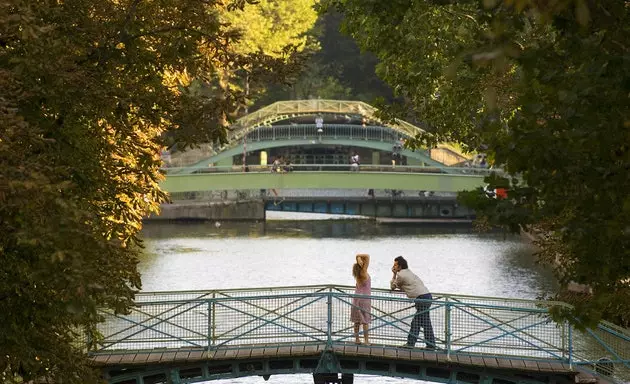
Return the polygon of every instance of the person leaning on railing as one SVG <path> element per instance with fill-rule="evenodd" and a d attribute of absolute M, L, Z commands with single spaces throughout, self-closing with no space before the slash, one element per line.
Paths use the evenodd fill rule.
<path fill-rule="evenodd" d="M 432 296 L 420 278 L 408 269 L 408 262 L 401 256 L 394 258 L 394 264 L 392 268 L 393 276 L 390 285 L 392 290 L 401 290 L 410 298 L 416 299 L 415 303 L 416 313 L 412 321 L 408 337 L 407 342 L 403 347 L 409 348 L 413 348 L 417 341 L 421 326 L 424 331 L 424 338 L 426 345 L 426 349 L 436 349 L 435 338 L 430 317 L 429 309 L 431 305 Z"/>

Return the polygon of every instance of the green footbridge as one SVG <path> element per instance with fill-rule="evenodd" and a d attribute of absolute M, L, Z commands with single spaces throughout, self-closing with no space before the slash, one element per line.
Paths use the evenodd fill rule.
<path fill-rule="evenodd" d="M 173 199 L 182 203 L 188 200 L 229 200 L 230 190 L 240 198 L 236 201 L 251 200 L 263 201 L 266 211 L 277 210 L 297 212 L 325 213 L 413 219 L 438 219 L 469 220 L 475 213 L 458 205 L 455 196 L 456 192 L 484 187 L 484 179 L 491 171 L 484 168 L 454 168 L 434 159 L 428 149 L 411 150 L 403 147 L 404 142 L 423 132 L 421 128 L 401 120 L 382 121 L 375 108 L 363 102 L 336 100 L 295 100 L 277 102 L 239 119 L 230 128 L 225 144 L 212 150 L 182 153 L 165 168 L 166 178 L 160 185 Z M 361 152 L 361 166 L 356 169 L 350 169 L 348 153 Z M 288 160 L 281 172 L 272 172 L 271 161 L 280 157 Z M 438 201 L 424 197 L 424 192 L 432 194 L 448 193 L 451 197 Z M 452 159 L 463 160 L 462 156 L 449 149 Z"/>
<path fill-rule="evenodd" d="M 333 147 L 350 149 L 363 148 L 371 153 L 371 157 L 362 159 L 362 163 L 377 165 L 386 160 L 380 158 L 380 154 L 395 151 L 399 160 L 403 158 L 407 159 L 409 165 L 421 165 L 439 167 L 446 167 L 443 163 L 432 158 L 429 149 L 410 150 L 399 146 L 406 140 L 413 138 L 424 130 L 412 124 L 398 119 L 383 122 L 375 108 L 363 102 L 342 100 L 294 100 L 276 102 L 238 119 L 230 128 L 224 145 L 217 146 L 208 153 L 203 153 L 184 162 L 175 162 L 179 170 L 173 170 L 169 173 L 193 173 L 214 166 L 226 166 L 233 165 L 235 159 L 240 161 L 241 157 L 280 147 L 291 148 Z M 296 164 L 321 163 L 322 157 L 305 155 L 295 156 Z M 329 159 L 332 164 L 344 164 L 348 162 L 347 156 L 338 155 Z M 461 160 L 466 160 L 456 149 L 444 143 L 443 147 Z M 268 159 L 259 157 L 248 161 L 248 165 L 266 164 Z M 320 125 L 314 122 L 318 119 L 322 119 Z"/>
<path fill-rule="evenodd" d="M 421 337 L 417 348 L 403 348 L 415 310 L 414 301 L 399 293 L 375 288 L 370 296 L 353 295 L 354 286 L 311 286 L 172 292 L 140 293 L 136 298 L 136 305 L 128 315 L 102 312 L 105 319 L 100 328 L 103 338 L 86 342 L 89 355 L 111 384 L 191 383 L 256 375 L 267 381 L 271 375 L 310 374 L 315 384 L 332 383 L 354 383 L 354 375 L 363 374 L 409 378 L 433 382 L 498 384 L 519 383 L 567 383 L 606 382 L 622 384 L 630 381 L 630 331 L 604 322 L 580 332 L 568 322 L 556 322 L 550 315 L 550 309 L 567 303 L 435 293 L 429 311 L 438 346 L 435 350 L 420 349 L 424 344 Z M 370 298 L 372 319 L 368 332 L 370 344 L 356 344 L 350 314 L 354 297 Z"/>

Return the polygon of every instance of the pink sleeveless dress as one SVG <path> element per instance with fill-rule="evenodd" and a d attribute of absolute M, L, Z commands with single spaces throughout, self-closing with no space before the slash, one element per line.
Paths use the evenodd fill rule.
<path fill-rule="evenodd" d="M 371 300 L 368 298 L 353 298 L 351 312 L 351 321 L 354 323 L 369 324 L 371 321 Z M 371 278 L 370 276 L 361 284 L 357 282 L 356 285 L 355 294 L 364 295 L 371 295 Z"/>

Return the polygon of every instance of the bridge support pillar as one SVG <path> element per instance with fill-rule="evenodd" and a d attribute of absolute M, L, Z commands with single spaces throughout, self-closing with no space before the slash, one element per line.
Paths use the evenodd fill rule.
<path fill-rule="evenodd" d="M 324 374 L 333 373 L 335 374 L 341 370 L 339 362 L 335 354 L 330 351 L 325 351 L 321 356 L 318 363 L 317 367 L 315 370 L 316 373 L 320 373 Z"/>
<path fill-rule="evenodd" d="M 179 371 L 178 369 L 171 369 L 169 373 L 169 379 L 168 384 L 181 384 L 181 381 Z"/>
<path fill-rule="evenodd" d="M 372 154 L 371 164 L 375 165 L 379 165 L 380 163 L 380 151 L 373 151 Z"/>

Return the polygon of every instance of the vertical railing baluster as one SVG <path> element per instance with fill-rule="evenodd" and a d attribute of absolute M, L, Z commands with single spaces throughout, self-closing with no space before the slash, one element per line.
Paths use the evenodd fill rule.
<path fill-rule="evenodd" d="M 452 307 L 448 297 L 445 298 L 446 302 L 445 325 L 445 341 L 446 347 L 447 359 L 450 359 L 451 347 L 451 337 L 452 333 L 451 326 L 451 313 Z"/>
<path fill-rule="evenodd" d="M 567 321 L 562 322 L 561 333 L 561 341 L 562 345 L 561 346 L 562 358 L 567 358 L 568 360 L 567 340 Z"/>
<path fill-rule="evenodd" d="M 327 297 L 327 346 L 332 346 L 332 292 L 328 292 Z"/>
<path fill-rule="evenodd" d="M 573 341 L 572 337 L 573 333 L 572 330 L 572 326 L 569 322 L 568 325 L 568 344 L 569 342 L 568 349 L 568 360 L 569 368 L 572 369 L 573 355 Z"/>
<path fill-rule="evenodd" d="M 208 300 L 208 333 L 207 337 L 208 341 L 208 352 L 210 352 L 210 348 L 212 345 L 212 317 L 214 313 L 212 309 L 212 304 L 213 304 L 212 300 Z"/>
<path fill-rule="evenodd" d="M 215 291 L 212 294 L 212 299 L 208 300 L 208 329 L 207 334 L 208 352 L 212 346 L 214 346 L 216 339 L 215 335 L 216 323 L 216 318 L 215 295 Z"/>

